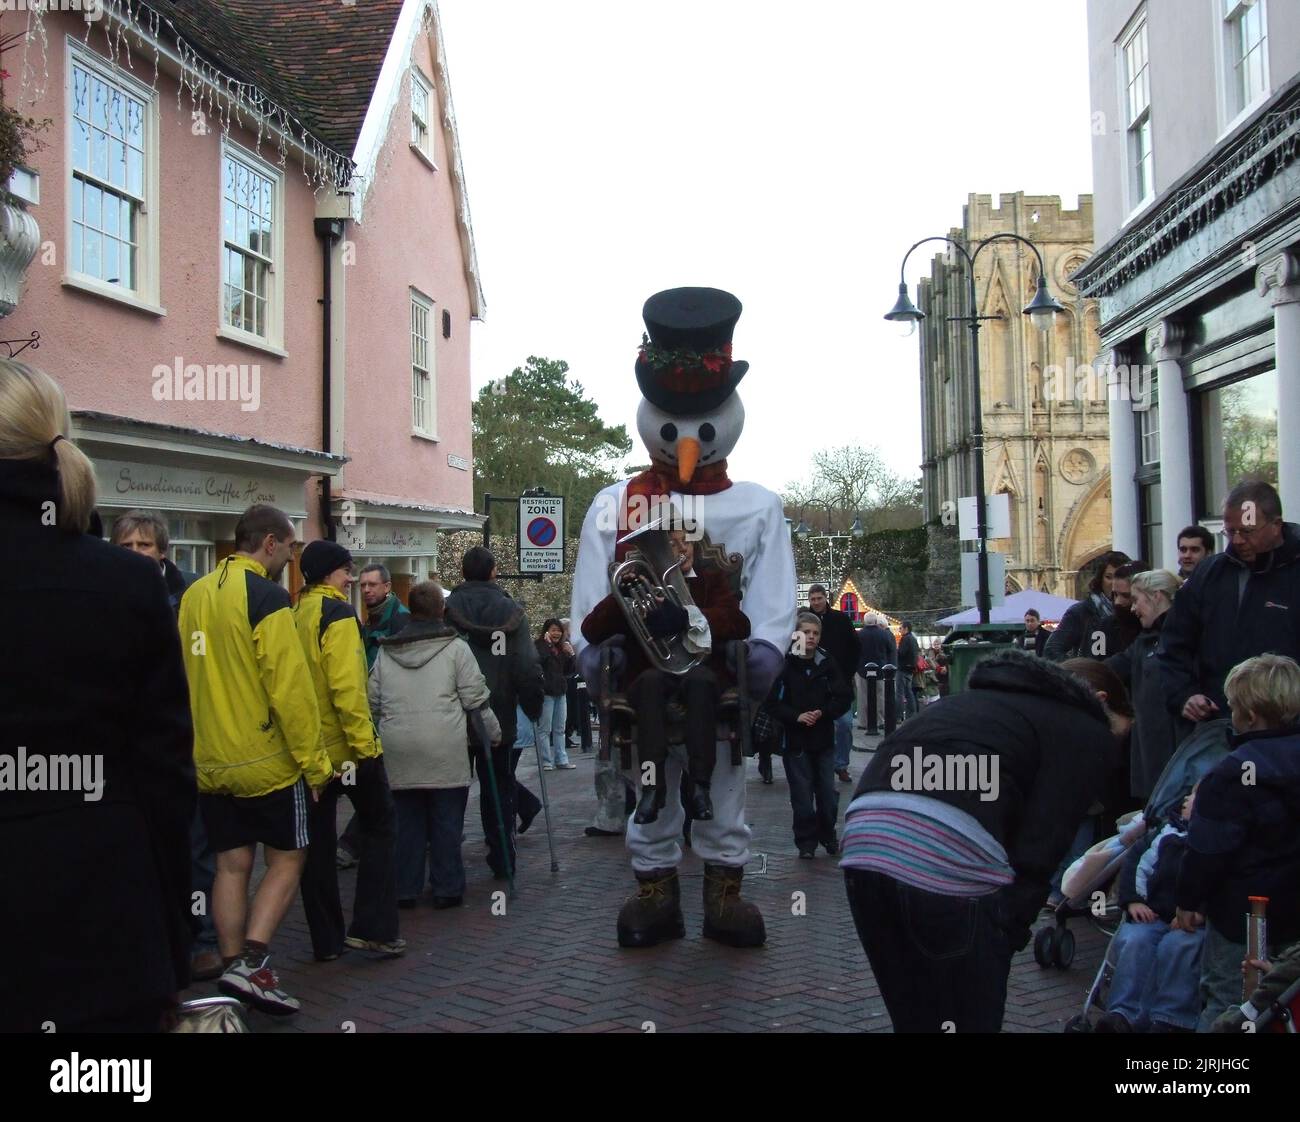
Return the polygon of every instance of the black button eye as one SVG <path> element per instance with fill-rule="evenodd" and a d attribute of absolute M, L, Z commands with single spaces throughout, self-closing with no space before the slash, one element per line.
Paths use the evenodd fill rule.
<path fill-rule="evenodd" d="M 702 442 L 711 442 L 715 439 L 716 433 L 715 427 L 710 423 L 706 423 L 699 428 L 699 437 Z"/>
<path fill-rule="evenodd" d="M 662 439 L 671 442 L 676 440 L 678 435 L 678 431 L 675 425 L 671 423 L 666 423 L 661 427 L 660 434 Z"/>

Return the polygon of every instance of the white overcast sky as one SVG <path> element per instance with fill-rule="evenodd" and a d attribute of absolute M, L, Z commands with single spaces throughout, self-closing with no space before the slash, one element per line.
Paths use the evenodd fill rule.
<path fill-rule="evenodd" d="M 881 318 L 896 297 L 899 264 L 910 243 L 958 224 L 968 192 L 1060 194 L 1067 208 L 1091 188 L 1086 16 L 1084 0 L 807 0 L 799 6 L 765 0 L 642 0 L 440 0 L 440 11 L 488 315 L 473 328 L 473 385 L 502 377 L 531 354 L 567 360 L 608 423 L 626 423 L 635 441 L 635 354 L 643 328 L 639 310 L 650 293 L 680 285 L 710 285 L 733 291 L 744 304 L 733 351 L 752 365 L 739 390 L 747 412 L 746 428 L 730 461 L 730 475 L 776 488 L 808 474 L 810 454 L 820 447 L 856 442 L 879 446 L 891 468 L 916 475 L 921 457 L 918 346 Z M 926 246 L 908 262 L 912 289 L 931 259 Z M 630 460 L 645 462 L 638 440 Z"/>

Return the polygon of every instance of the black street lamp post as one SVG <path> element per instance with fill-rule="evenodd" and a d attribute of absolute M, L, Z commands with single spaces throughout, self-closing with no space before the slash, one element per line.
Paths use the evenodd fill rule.
<path fill-rule="evenodd" d="M 971 253 L 962 243 L 947 236 L 929 237 L 914 243 L 905 254 L 901 267 L 898 300 L 884 318 L 897 322 L 910 323 L 913 330 L 926 315 L 911 302 L 904 274 L 909 255 L 921 245 L 934 241 L 943 241 L 958 251 L 967 263 L 968 300 L 969 314 L 946 317 L 951 321 L 965 322 L 970 329 L 973 384 L 973 440 L 975 457 L 978 551 L 978 584 L 976 598 L 980 624 L 988 624 L 991 606 L 988 572 L 987 533 L 981 385 L 979 359 L 979 333 L 982 321 L 1003 318 L 999 315 L 978 315 L 973 264 L 980 251 L 994 241 L 1013 240 L 1028 246 L 1034 253 L 1038 263 L 1037 289 L 1033 299 L 1022 311 L 1041 332 L 1051 328 L 1056 313 L 1065 310 L 1048 292 L 1042 255 L 1037 246 L 1022 236 L 1009 232 L 996 234 L 978 243 Z"/>

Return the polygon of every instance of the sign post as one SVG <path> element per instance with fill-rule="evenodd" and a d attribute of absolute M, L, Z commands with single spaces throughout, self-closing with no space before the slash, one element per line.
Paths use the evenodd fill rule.
<path fill-rule="evenodd" d="M 519 498 L 518 547 L 518 567 L 521 574 L 561 573 L 565 567 L 565 544 L 563 511 L 564 501 L 562 497 L 524 495 Z"/>

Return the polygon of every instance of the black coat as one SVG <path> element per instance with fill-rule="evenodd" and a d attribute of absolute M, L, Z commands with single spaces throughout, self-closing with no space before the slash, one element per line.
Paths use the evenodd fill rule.
<path fill-rule="evenodd" d="M 1113 614 L 1113 605 L 1099 593 L 1093 593 L 1068 608 L 1046 642 L 1043 652 L 1044 658 L 1059 662 L 1075 657 L 1102 658 L 1117 653 L 1110 644 L 1111 636 L 1109 630 Z"/>
<path fill-rule="evenodd" d="M 819 647 L 833 659 L 846 682 L 851 682 L 858 663 L 858 639 L 850 617 L 845 613 L 829 607 L 819 617 L 823 626 Z"/>
<path fill-rule="evenodd" d="M 1018 647 L 1037 656 L 1043 656 L 1046 645 L 1051 633 L 1041 625 L 1032 634 L 1026 629 L 1016 640 Z"/>
<path fill-rule="evenodd" d="M 1099 703 L 1080 680 L 1044 659 L 1010 649 L 979 662 L 971 672 L 967 689 L 928 706 L 880 743 L 862 776 L 854 797 L 867 792 L 898 790 L 893 783 L 911 769 L 914 747 L 924 756 L 994 758 L 998 783 L 996 798 L 982 799 L 979 790 L 924 790 L 915 792 L 957 807 L 973 817 L 1004 846 L 1017 879 L 1004 889 L 1013 946 L 1023 947 L 1029 938 L 1029 930 L 1047 896 L 1050 881 L 1090 804 L 1099 796 L 1118 756 L 1118 746 Z"/>
<path fill-rule="evenodd" d="M 1203 912 L 1221 934 L 1235 942 L 1245 942 L 1245 916 L 1250 895 L 1269 897 L 1267 920 L 1269 942 L 1293 942 L 1300 935 L 1300 818 L 1300 727 L 1233 735 L 1233 751 L 1201 778 L 1188 831 L 1188 848 L 1178 880 L 1178 907 Z M 1252 765 L 1251 782 L 1244 782 L 1246 764 Z"/>
<path fill-rule="evenodd" d="M 576 659 L 571 655 L 565 655 L 560 644 L 552 645 L 544 638 L 537 638 L 535 644 L 543 679 L 543 688 L 546 695 L 554 697 L 567 695 L 567 680 L 570 674 L 574 673 Z"/>
<path fill-rule="evenodd" d="M 898 644 L 898 666 L 901 676 L 910 677 L 915 671 L 920 652 L 919 643 L 914 634 L 910 632 L 905 632 Z"/>
<path fill-rule="evenodd" d="M 1187 699 L 1199 692 L 1218 704 L 1221 717 L 1229 714 L 1223 687 L 1229 669 L 1246 659 L 1268 651 L 1300 660 L 1300 525 L 1285 522 L 1283 544 L 1257 560 L 1252 573 L 1231 549 L 1204 559 L 1174 597 L 1157 656 L 1164 683 L 1166 703 L 1171 712 L 1180 713 Z"/>
<path fill-rule="evenodd" d="M 770 713 L 782 726 L 785 732 L 786 754 L 796 755 L 802 752 L 817 752 L 834 749 L 834 721 L 848 710 L 853 698 L 850 688 L 833 660 L 818 648 L 811 660 L 787 654 L 781 673 L 773 684 L 766 704 Z M 822 715 L 812 727 L 800 723 L 797 719 L 800 713 L 821 710 Z"/>
<path fill-rule="evenodd" d="M 887 627 L 877 626 L 865 626 L 858 632 L 859 652 L 858 671 L 868 663 L 875 663 L 879 665 L 892 664 L 897 665 L 898 653 L 897 646 L 892 633 Z"/>
<path fill-rule="evenodd" d="M 501 726 L 503 745 L 512 745 L 517 736 L 517 704 L 532 721 L 540 717 L 544 698 L 542 672 L 524 609 L 496 583 L 488 581 L 466 581 L 451 592 L 446 601 L 445 618 L 467 640 L 485 677 L 491 696 L 491 707 Z"/>
<path fill-rule="evenodd" d="M 1162 771 L 1177 748 L 1177 733 L 1174 719 L 1166 707 L 1163 680 L 1156 661 L 1156 653 L 1168 613 L 1159 617 L 1151 629 L 1143 631 L 1128 649 L 1106 660 L 1106 665 L 1115 671 L 1129 692 L 1136 718 L 1132 733 L 1130 752 L 1130 795 L 1145 801 L 1150 795 Z"/>
<path fill-rule="evenodd" d="M 0 1012 L 0 1031 L 37 1031 L 50 1020 L 59 1032 L 162 1003 L 188 982 L 190 946 L 190 830 L 197 800 L 188 691 L 175 619 L 157 563 L 96 538 L 42 524 L 42 504 L 57 494 L 54 468 L 31 461 L 0 460 L 0 564 L 5 574 L 5 627 L 11 639 L 0 667 L 0 753 L 16 762 L 22 747 L 28 758 L 93 754 L 102 760 L 102 792 L 97 800 L 86 792 L 0 789 Z"/>

